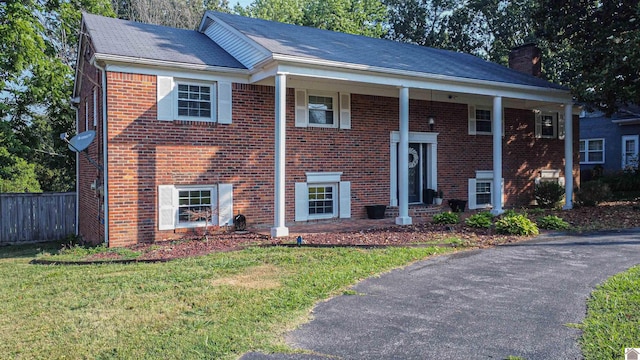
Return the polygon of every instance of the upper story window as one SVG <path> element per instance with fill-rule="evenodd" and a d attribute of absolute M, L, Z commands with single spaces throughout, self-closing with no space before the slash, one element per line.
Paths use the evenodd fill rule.
<path fill-rule="evenodd" d="M 468 135 L 490 135 L 493 133 L 492 118 L 493 115 L 490 107 L 472 105 L 468 105 Z M 502 125 L 502 135 L 504 135 L 505 122 L 504 121 L 504 112 L 503 110 Z"/>
<path fill-rule="evenodd" d="M 476 133 L 485 133 L 492 134 L 491 117 L 491 111 L 487 109 L 476 108 Z"/>
<path fill-rule="evenodd" d="M 309 95 L 308 98 L 309 120 L 309 124 L 313 126 L 313 125 L 333 127 L 336 125 L 336 113 L 334 110 L 334 104 L 338 101 L 335 101 L 335 96 L 329 96 Z"/>
<path fill-rule="evenodd" d="M 172 121 L 178 120 L 212 122 L 217 122 L 221 124 L 232 124 L 232 97 L 233 87 L 231 82 L 225 81 L 210 81 L 198 79 L 188 79 L 163 76 L 157 76 L 157 120 Z"/>
<path fill-rule="evenodd" d="M 177 101 L 178 117 L 181 118 L 212 119 L 212 87 L 209 85 L 203 85 L 178 83 L 178 97 Z"/>
<path fill-rule="evenodd" d="M 344 93 L 299 89 L 295 89 L 295 127 L 321 127 L 347 129 L 351 129 L 351 97 L 349 93 Z"/>
<path fill-rule="evenodd" d="M 580 141 L 579 145 L 580 159 L 580 163 L 585 164 L 603 164 L 604 162 L 605 156 L 604 139 L 585 139 Z"/>
<path fill-rule="evenodd" d="M 537 112 L 535 120 L 535 138 L 564 139 L 565 131 L 565 124 L 564 115 L 553 112 Z"/>

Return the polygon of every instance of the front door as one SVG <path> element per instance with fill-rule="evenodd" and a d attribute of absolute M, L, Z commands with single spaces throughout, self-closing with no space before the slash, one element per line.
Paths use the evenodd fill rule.
<path fill-rule="evenodd" d="M 421 156 L 421 148 L 420 144 L 414 143 L 409 143 L 409 177 L 408 175 L 409 188 L 408 195 L 409 193 L 409 203 L 418 203 L 422 201 L 421 198 L 422 193 L 421 188 L 421 172 L 422 165 Z"/>
<path fill-rule="evenodd" d="M 408 168 L 409 166 L 408 175 L 408 189 L 409 203 L 419 203 L 423 202 L 423 184 L 426 184 L 426 171 L 425 173 L 426 165 L 426 144 L 414 143 L 410 143 L 409 145 Z"/>

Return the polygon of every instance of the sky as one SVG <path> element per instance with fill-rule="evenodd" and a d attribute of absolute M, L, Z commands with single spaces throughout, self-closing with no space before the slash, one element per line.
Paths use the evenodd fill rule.
<path fill-rule="evenodd" d="M 245 7 L 250 4 L 254 0 L 229 0 L 229 4 L 232 9 L 238 2 L 243 7 Z"/>

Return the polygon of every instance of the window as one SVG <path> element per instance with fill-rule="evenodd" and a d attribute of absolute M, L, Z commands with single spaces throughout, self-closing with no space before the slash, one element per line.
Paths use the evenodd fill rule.
<path fill-rule="evenodd" d="M 492 108 L 485 106 L 468 105 L 468 135 L 492 135 L 493 131 L 492 119 L 493 115 Z M 504 112 L 503 108 L 502 115 L 502 135 L 504 136 L 505 125 Z"/>
<path fill-rule="evenodd" d="M 580 163 L 585 164 L 603 164 L 605 160 L 605 156 L 604 139 L 587 139 L 583 140 L 580 140 L 579 146 L 580 158 Z"/>
<path fill-rule="evenodd" d="M 476 200 L 476 205 L 481 207 L 486 206 L 491 204 L 491 200 L 492 198 L 491 194 L 492 182 L 488 181 L 476 181 L 476 194 L 475 192 Z"/>
<path fill-rule="evenodd" d="M 295 183 L 295 221 L 304 221 L 317 219 L 340 218 L 351 218 L 351 199 L 350 182 L 346 181 L 340 181 L 342 172 L 306 172 L 307 181 Z"/>
<path fill-rule="evenodd" d="M 476 177 L 474 178 L 468 179 L 468 206 L 470 210 L 489 208 L 492 206 L 493 200 L 494 186 L 493 171 L 476 171 Z M 502 178 L 502 193 L 503 195 L 504 180 Z"/>
<path fill-rule="evenodd" d="M 625 169 L 634 170 L 638 168 L 639 141 L 639 135 L 623 135 L 622 138 L 622 168 Z"/>
<path fill-rule="evenodd" d="M 351 97 L 349 93 L 344 93 L 321 91 L 308 91 L 305 89 L 295 89 L 295 127 L 321 127 L 347 129 L 351 129 Z"/>
<path fill-rule="evenodd" d="M 210 119 L 212 113 L 211 90 L 211 86 L 205 85 L 183 84 L 178 84 L 178 118 L 201 118 Z"/>
<path fill-rule="evenodd" d="M 222 124 L 232 124 L 232 98 L 233 86 L 231 82 L 225 81 L 214 81 L 190 79 L 178 79 L 167 76 L 157 76 L 157 119 L 161 121 L 173 121 L 177 120 L 215 122 Z"/>
<path fill-rule="evenodd" d="M 309 219 L 318 218 L 330 218 L 335 217 L 336 213 L 335 199 L 336 187 L 334 184 L 328 185 L 320 185 L 314 184 L 309 186 L 308 190 L 309 204 Z"/>
<path fill-rule="evenodd" d="M 320 96 L 310 95 L 308 99 L 309 119 L 310 125 L 324 125 L 333 126 L 335 121 L 334 120 L 334 98 L 327 96 Z"/>
<path fill-rule="evenodd" d="M 542 112 L 538 111 L 535 118 L 535 138 L 564 139 L 565 131 L 565 125 L 564 114 L 560 114 L 552 112 Z"/>
<path fill-rule="evenodd" d="M 491 134 L 492 130 L 491 121 L 492 123 L 491 115 L 491 111 L 489 110 L 476 108 L 476 133 L 484 133 Z"/>
<path fill-rule="evenodd" d="M 212 195 L 212 189 L 193 189 L 191 190 L 179 190 L 178 224 L 181 225 L 196 223 L 202 223 L 213 216 Z"/>
<path fill-rule="evenodd" d="M 554 117 L 551 115 L 541 115 L 541 136 L 547 138 L 551 138 L 555 137 L 555 131 L 556 133 Z"/>
<path fill-rule="evenodd" d="M 229 226 L 233 224 L 233 184 L 218 184 L 216 185 L 159 185 L 157 194 L 158 204 L 158 230 L 172 230 L 178 228 L 200 227 L 206 225 L 205 221 L 208 217 L 212 225 Z"/>

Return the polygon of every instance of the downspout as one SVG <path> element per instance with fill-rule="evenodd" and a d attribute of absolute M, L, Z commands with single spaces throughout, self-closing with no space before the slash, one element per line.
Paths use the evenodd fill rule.
<path fill-rule="evenodd" d="M 104 219 L 103 217 L 104 225 L 104 242 L 108 248 L 109 242 L 109 218 L 108 185 L 107 138 L 107 97 L 106 74 L 105 68 L 98 65 L 94 58 L 93 64 L 97 69 L 101 71 L 102 109 L 102 114 L 103 158 L 103 193 Z"/>

